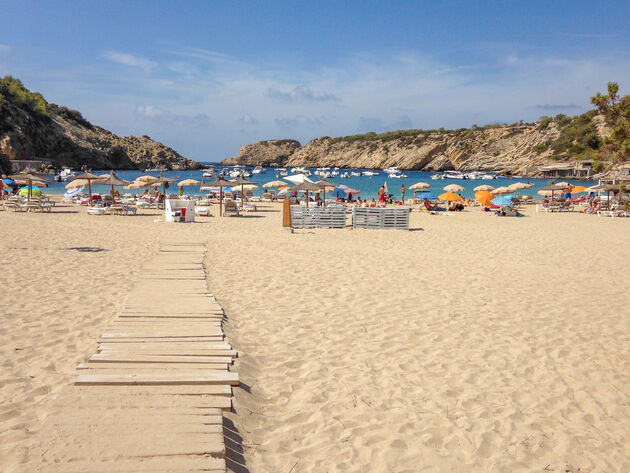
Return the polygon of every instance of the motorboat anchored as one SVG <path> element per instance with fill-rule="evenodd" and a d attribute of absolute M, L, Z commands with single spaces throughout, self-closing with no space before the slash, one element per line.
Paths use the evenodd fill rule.
<path fill-rule="evenodd" d="M 252 174 L 257 174 L 264 173 L 264 168 L 263 170 L 262 166 L 258 165 L 252 170 Z"/>
<path fill-rule="evenodd" d="M 394 171 L 396 172 L 390 172 L 388 177 L 393 178 L 402 179 L 400 178 L 405 178 L 409 177 L 405 174 L 399 171 Z"/>

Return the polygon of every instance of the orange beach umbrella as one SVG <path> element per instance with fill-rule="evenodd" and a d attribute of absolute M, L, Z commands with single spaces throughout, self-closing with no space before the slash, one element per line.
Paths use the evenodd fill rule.
<path fill-rule="evenodd" d="M 451 192 L 447 192 L 440 195 L 438 196 L 439 200 L 448 201 L 458 201 L 462 200 L 462 197 L 458 194 Z"/>
<path fill-rule="evenodd" d="M 571 194 L 576 194 L 584 192 L 587 190 L 585 186 L 576 186 L 571 190 Z"/>
<path fill-rule="evenodd" d="M 479 191 L 475 193 L 475 198 L 479 203 L 485 207 L 491 207 L 492 205 L 491 201 L 496 197 L 491 193 L 486 191 Z"/>

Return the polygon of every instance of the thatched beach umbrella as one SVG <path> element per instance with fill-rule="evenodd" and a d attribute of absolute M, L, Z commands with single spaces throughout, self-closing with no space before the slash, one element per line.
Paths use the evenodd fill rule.
<path fill-rule="evenodd" d="M 565 185 L 555 184 L 551 184 L 541 188 L 538 190 L 539 195 L 546 195 L 544 194 L 539 194 L 542 192 L 546 191 L 550 191 L 551 193 L 552 199 L 553 197 L 555 192 L 558 191 L 563 191 L 566 187 Z"/>
<path fill-rule="evenodd" d="M 454 193 L 458 192 L 462 192 L 465 190 L 464 187 L 461 186 L 457 184 L 452 184 L 445 186 L 443 189 L 448 192 Z"/>
<path fill-rule="evenodd" d="M 287 183 L 282 181 L 276 180 L 275 181 L 271 181 L 264 184 L 263 183 L 263 188 L 277 188 L 287 186 Z"/>
<path fill-rule="evenodd" d="M 418 182 L 409 187 L 410 190 L 418 190 L 431 188 L 431 185 L 427 183 L 423 182 Z"/>
<path fill-rule="evenodd" d="M 72 183 L 74 182 L 83 183 L 87 183 L 89 194 L 89 202 L 92 203 L 92 191 L 91 184 L 93 180 L 99 180 L 101 176 L 95 175 L 88 171 L 80 175 L 73 178 L 71 182 Z M 69 188 L 67 184 L 66 188 Z M 79 187 L 78 185 L 73 187 Z M 82 184 L 81 187 L 84 185 Z"/>
<path fill-rule="evenodd" d="M 191 186 L 197 186 L 201 185 L 201 182 L 193 179 L 185 179 L 185 180 L 178 182 L 177 185 L 178 187 Z"/>
<path fill-rule="evenodd" d="M 326 198 L 325 196 L 326 192 L 334 192 L 335 188 L 340 186 L 339 185 L 330 181 L 329 181 L 325 178 L 324 178 L 314 183 L 319 186 L 320 190 L 320 192 L 323 192 L 323 202 L 324 208 L 326 205 Z"/>
<path fill-rule="evenodd" d="M 517 191 L 523 189 L 527 189 L 533 187 L 533 183 L 529 183 L 517 182 L 513 184 L 512 184 L 506 187 L 511 191 Z"/>
<path fill-rule="evenodd" d="M 154 179 L 151 183 L 154 185 L 158 184 L 157 185 L 161 184 L 163 188 L 163 195 L 166 196 L 166 187 L 167 183 L 169 185 L 175 182 L 176 182 L 177 179 L 172 178 L 168 178 L 160 174 L 158 177 L 154 178 Z"/>
<path fill-rule="evenodd" d="M 31 168 L 27 168 L 18 174 L 9 176 L 12 179 L 19 183 L 21 180 L 26 185 L 28 185 L 28 194 L 27 198 L 29 202 L 32 195 L 32 190 L 33 184 L 45 186 L 51 182 L 50 180 L 42 176 L 38 175 L 36 170 Z"/>
<path fill-rule="evenodd" d="M 473 190 L 477 192 L 477 191 L 481 191 L 492 192 L 494 189 L 494 187 L 487 184 L 486 184 L 475 187 Z"/>
<path fill-rule="evenodd" d="M 496 195 L 508 194 L 508 193 L 512 192 L 511 190 L 506 187 L 502 186 L 504 187 L 495 188 L 497 189 L 492 190 L 492 193 Z"/>
<path fill-rule="evenodd" d="M 299 184 L 293 187 L 291 190 L 304 191 L 306 192 L 306 205 L 308 208 L 309 200 L 309 192 L 320 192 L 322 188 L 317 184 L 310 182 L 305 182 L 307 181 L 304 182 Z"/>
<path fill-rule="evenodd" d="M 220 216 L 222 216 L 222 210 L 223 192 L 223 188 L 231 186 L 233 183 L 230 181 L 225 180 L 225 179 L 220 177 L 214 181 L 211 181 L 203 184 L 206 186 L 211 187 L 219 187 L 220 189 Z"/>
<path fill-rule="evenodd" d="M 114 196 L 115 195 L 114 190 L 114 186 L 124 186 L 129 184 L 130 182 L 119 178 L 112 170 L 109 174 L 101 175 L 95 184 L 106 185 L 111 185 L 111 191 L 112 201 L 115 201 Z"/>
<path fill-rule="evenodd" d="M 238 180 L 232 182 L 231 186 L 240 186 L 241 188 L 241 205 L 244 205 L 245 198 L 244 197 L 244 186 L 247 185 L 256 185 L 256 183 L 248 180 L 244 179 L 242 175 L 241 175 Z"/>

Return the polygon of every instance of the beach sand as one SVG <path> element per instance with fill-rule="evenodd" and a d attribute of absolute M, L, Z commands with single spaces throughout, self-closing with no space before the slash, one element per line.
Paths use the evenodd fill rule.
<path fill-rule="evenodd" d="M 228 464 L 236 472 L 414 472 L 423 471 L 516 472 L 550 471 L 611 472 L 630 471 L 630 299 L 628 283 L 630 219 L 615 219 L 577 214 L 537 214 L 530 208 L 526 219 L 500 218 L 474 211 L 448 216 L 411 213 L 411 231 L 331 230 L 298 230 L 293 234 L 282 232 L 279 206 L 263 205 L 261 211 L 242 218 L 205 218 L 193 225 L 154 223 L 156 212 L 142 211 L 138 217 L 86 216 L 84 209 L 66 206 L 49 215 L 0 212 L 1 290 L 0 471 L 27 471 L 41 422 L 55 413 L 55 397 L 73 378 L 75 365 L 93 353 L 99 333 L 120 309 L 141 264 L 158 250 L 159 240 L 207 239 L 210 248 L 206 260 L 210 288 L 227 313 L 226 334 L 241 356 L 236 364 L 244 388 L 235 390 L 232 437 L 238 440 Z"/>

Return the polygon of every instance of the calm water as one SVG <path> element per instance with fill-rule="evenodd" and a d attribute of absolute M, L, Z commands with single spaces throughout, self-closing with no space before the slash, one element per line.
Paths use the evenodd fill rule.
<path fill-rule="evenodd" d="M 549 183 L 549 179 L 521 178 L 499 178 L 491 180 L 466 180 L 454 179 L 432 180 L 431 176 L 436 173 L 420 171 L 405 171 L 408 177 L 404 179 L 391 178 L 385 173 L 381 171 L 378 176 L 352 176 L 348 178 L 332 177 L 328 179 L 338 184 L 342 184 L 361 191 L 359 196 L 363 198 L 376 198 L 381 185 L 387 183 L 389 193 L 394 194 L 395 198 L 400 198 L 400 191 L 402 183 L 407 188 L 418 182 L 425 182 L 433 186 L 428 190 L 437 195 L 443 193 L 443 187 L 452 184 L 458 184 L 466 189 L 461 194 L 467 198 L 474 198 L 474 188 L 483 184 L 488 184 L 494 187 L 507 186 L 516 182 L 533 182 L 535 187 L 518 192 L 522 194 L 535 195 L 538 189 L 545 186 Z M 262 184 L 274 180 L 284 180 L 280 177 L 276 177 L 276 171 L 271 168 L 266 168 L 264 173 L 252 175 L 246 179 L 261 184 L 261 189 L 253 191 L 256 196 L 262 194 Z M 181 180 L 190 178 L 203 181 L 202 171 L 166 171 L 161 174 L 171 178 Z M 159 172 L 128 171 L 114 171 L 120 178 L 131 181 L 142 175 L 159 175 Z M 53 182 L 45 191 L 45 193 L 56 194 L 64 194 L 66 182 Z M 577 185 L 591 186 L 595 181 L 587 181 L 559 179 Z M 184 187 L 184 194 L 201 194 L 199 187 Z M 93 192 L 107 193 L 112 188 L 107 186 L 93 186 Z M 174 184 L 168 189 L 167 193 L 178 194 L 178 187 Z M 141 193 L 144 189 L 125 190 L 119 187 L 120 192 Z M 308 178 L 315 181 L 322 178 L 313 174 Z M 412 197 L 413 191 L 407 190 L 406 198 Z M 92 170 L 96 174 L 102 174 L 110 171 L 100 171 Z M 361 169 L 347 169 L 340 172 L 357 170 Z M 207 178 L 207 182 L 215 178 Z M 55 176 L 49 175 L 50 180 Z"/>

